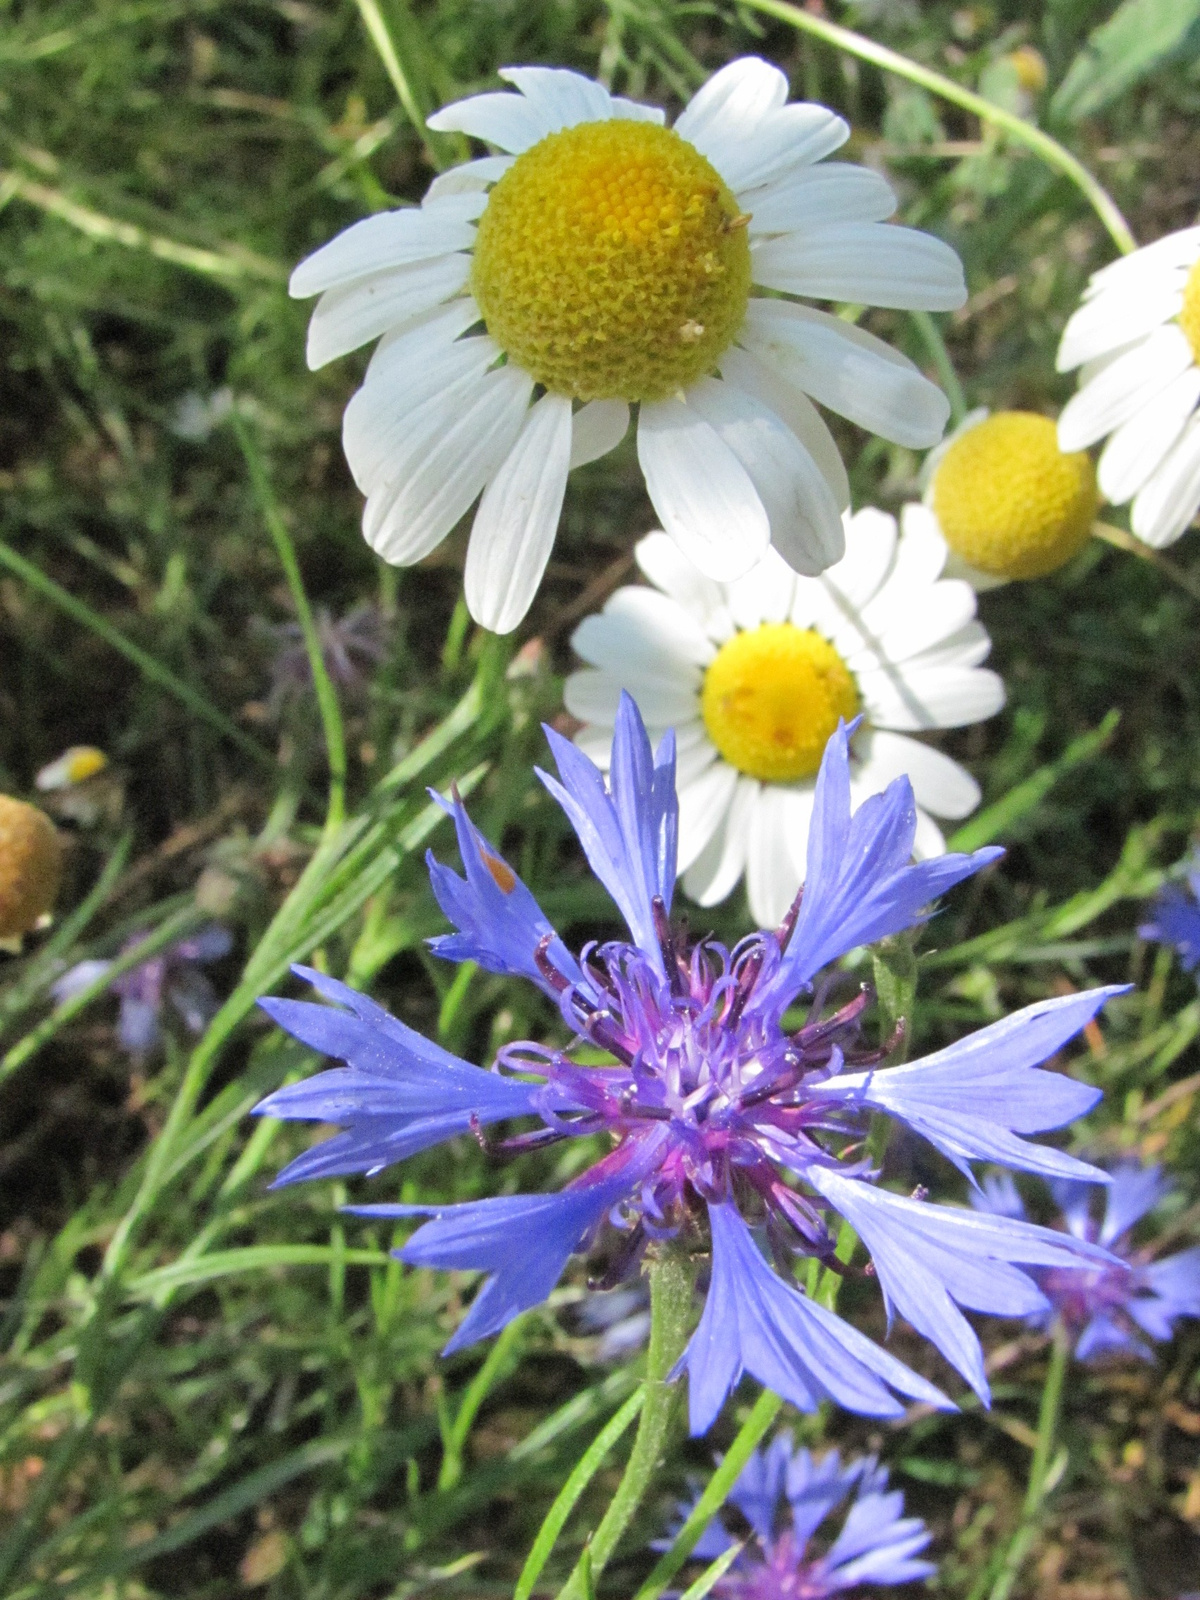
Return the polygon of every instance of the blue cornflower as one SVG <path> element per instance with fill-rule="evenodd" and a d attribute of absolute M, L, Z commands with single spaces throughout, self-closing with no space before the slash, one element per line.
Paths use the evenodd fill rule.
<path fill-rule="evenodd" d="M 1093 1213 L 1091 1188 L 1073 1181 L 1052 1181 L 1051 1188 L 1060 1209 L 1064 1230 L 1079 1240 L 1096 1243 L 1111 1251 L 1121 1264 L 1067 1273 L 1051 1268 L 1034 1271 L 1048 1304 L 1029 1318 L 1034 1325 L 1049 1329 L 1057 1320 L 1064 1327 L 1077 1358 L 1086 1361 L 1121 1355 L 1153 1359 L 1153 1352 L 1143 1335 L 1156 1342 L 1171 1339 L 1174 1321 L 1183 1316 L 1200 1316 L 1200 1245 L 1156 1260 L 1148 1249 L 1133 1244 L 1132 1231 L 1138 1222 L 1174 1191 L 1158 1166 L 1126 1161 L 1113 1167 L 1102 1219 Z M 988 1175 L 972 1200 L 977 1209 L 1016 1220 L 1025 1218 L 1025 1206 L 1009 1174 Z"/>
<path fill-rule="evenodd" d="M 561 778 L 538 774 L 569 816 L 589 861 L 620 909 L 633 938 L 569 952 L 524 884 L 471 823 L 460 803 L 451 805 L 466 878 L 429 859 L 434 895 L 458 931 L 430 941 L 437 954 L 537 983 L 583 1043 L 611 1052 L 614 1066 L 579 1065 L 567 1051 L 527 1042 L 505 1045 L 490 1072 L 456 1058 L 330 977 L 299 969 L 337 1009 L 272 998 L 261 1004 L 287 1032 L 348 1065 L 276 1091 L 257 1109 L 275 1116 L 339 1124 L 346 1130 L 295 1159 L 276 1181 L 376 1171 L 457 1134 L 514 1118 L 535 1117 L 543 1126 L 505 1141 L 507 1150 L 608 1133 L 614 1146 L 560 1193 L 504 1196 L 465 1203 L 356 1206 L 363 1216 L 430 1218 L 398 1253 L 406 1263 L 488 1275 L 447 1352 L 490 1334 L 548 1295 L 571 1257 L 607 1227 L 624 1233 L 623 1258 L 632 1268 L 646 1243 L 707 1225 L 713 1258 L 704 1313 L 685 1353 L 692 1431 L 706 1431 L 743 1369 L 804 1411 L 827 1399 L 866 1415 L 899 1415 L 902 1396 L 948 1406 L 942 1393 L 797 1288 L 793 1260 L 804 1255 L 835 1266 L 837 1215 L 848 1219 L 870 1253 L 886 1302 L 935 1343 L 984 1400 L 988 1393 L 979 1343 L 958 1307 L 1022 1316 L 1045 1304 L 1023 1265 L 1072 1267 L 1111 1259 L 1101 1247 L 1035 1226 L 880 1190 L 861 1141 L 870 1114 L 885 1112 L 919 1132 L 966 1174 L 974 1158 L 1050 1175 L 1105 1181 L 1098 1169 L 1018 1136 L 1066 1124 L 1094 1104 L 1099 1092 L 1057 1073 L 1033 1070 L 1094 1016 L 1112 989 L 1046 1000 L 919 1061 L 879 1071 L 881 1052 L 862 1049 L 858 1030 L 867 992 L 828 1015 L 819 987 L 801 1028 L 785 1031 L 783 1016 L 825 967 L 850 950 L 921 923 L 933 898 L 995 857 L 994 849 L 911 863 L 916 814 L 909 780 L 902 777 L 851 815 L 847 728 L 830 739 L 815 791 L 806 884 L 779 930 L 754 933 L 730 951 L 710 939 L 689 946 L 670 921 L 678 815 L 671 734 L 654 755 L 635 704 L 625 696 L 617 720 L 609 783 L 575 745 L 547 729 Z M 755 1230 L 783 1270 L 771 1270 Z"/>
<path fill-rule="evenodd" d="M 1176 950 L 1185 972 L 1192 973 L 1200 964 L 1200 851 L 1193 853 L 1186 870 L 1187 890 L 1178 884 L 1169 884 L 1160 891 L 1152 903 L 1152 919 L 1138 928 L 1139 937 L 1170 945 Z"/>
<path fill-rule="evenodd" d="M 920 1518 L 904 1516 L 903 1493 L 888 1490 L 888 1473 L 870 1456 L 842 1464 L 836 1449 L 815 1461 L 807 1449 L 795 1451 L 790 1436 L 780 1433 L 763 1452 L 753 1452 L 728 1498 L 746 1522 L 751 1538 L 710 1592 L 719 1600 L 820 1600 L 863 1585 L 886 1586 L 922 1580 L 936 1573 L 936 1564 L 918 1558 L 933 1537 Z M 715 1560 L 736 1542 L 727 1528 L 714 1521 L 694 1548 L 695 1557 Z M 823 1554 L 812 1547 L 813 1535 L 832 1511 L 849 1495 L 853 1496 L 840 1532 Z M 681 1506 L 678 1526 L 692 1508 Z"/>
<path fill-rule="evenodd" d="M 164 1005 L 169 1004 L 190 1032 L 200 1034 L 218 1010 L 218 997 L 202 966 L 223 958 L 232 947 L 232 934 L 219 924 L 212 924 L 166 948 L 113 980 L 112 989 L 120 998 L 118 1037 L 123 1048 L 136 1057 L 150 1052 L 159 1042 Z M 90 987 L 112 969 L 113 961 L 89 958 L 68 969 L 50 988 L 54 999 L 60 1003 Z M 143 932 L 132 935 L 121 948 L 123 955 L 135 950 L 148 936 Z"/>

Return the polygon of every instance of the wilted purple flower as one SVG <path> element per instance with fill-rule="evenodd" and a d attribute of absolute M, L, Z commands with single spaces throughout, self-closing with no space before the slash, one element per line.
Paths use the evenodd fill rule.
<path fill-rule="evenodd" d="M 356 607 L 340 619 L 335 619 L 327 607 L 316 608 L 315 619 L 324 663 L 331 680 L 345 692 L 360 692 L 364 683 L 364 670 L 381 662 L 387 654 L 383 619 L 377 607 L 367 602 Z M 271 667 L 272 686 L 269 701 L 271 712 L 277 713 L 286 700 L 311 688 L 312 672 L 300 625 L 295 621 L 281 624 L 271 630 L 280 645 Z"/>
<path fill-rule="evenodd" d="M 1193 854 L 1186 872 L 1187 890 L 1175 883 L 1165 886 L 1152 902 L 1152 919 L 1138 928 L 1139 937 L 1170 945 L 1175 949 L 1185 972 L 1192 973 L 1200 964 L 1200 851 Z"/>
<path fill-rule="evenodd" d="M 678 813 L 671 734 L 654 757 L 636 706 L 625 696 L 617 721 L 609 782 L 571 742 L 547 729 L 562 780 L 538 774 L 566 811 L 593 869 L 619 905 L 633 940 L 587 947 L 578 961 L 567 949 L 524 884 L 471 823 L 459 802 L 452 807 L 466 879 L 428 858 L 435 896 L 458 932 L 431 941 L 437 954 L 536 982 L 581 1041 L 612 1053 L 614 1066 L 579 1065 L 566 1051 L 524 1041 L 503 1047 L 490 1073 L 455 1058 L 340 983 L 300 968 L 321 994 L 346 1009 L 268 998 L 263 1008 L 296 1038 L 348 1065 L 275 1092 L 258 1109 L 273 1116 L 338 1123 L 347 1130 L 295 1159 L 276 1181 L 376 1171 L 456 1134 L 515 1118 L 536 1117 L 543 1127 L 504 1141 L 509 1151 L 605 1132 L 616 1145 L 560 1193 L 505 1196 L 467 1203 L 357 1206 L 364 1216 L 431 1216 L 398 1254 L 407 1263 L 488 1274 L 447 1352 L 492 1333 L 549 1294 L 569 1259 L 607 1226 L 624 1231 L 623 1256 L 632 1268 L 646 1243 L 707 1222 L 712 1252 L 710 1285 L 699 1325 L 679 1365 L 689 1372 L 692 1431 L 705 1431 L 744 1369 L 805 1411 L 827 1398 L 862 1414 L 898 1415 L 896 1394 L 946 1406 L 939 1391 L 798 1289 L 793 1270 L 796 1255 L 837 1265 L 829 1211 L 848 1219 L 869 1251 L 890 1312 L 900 1311 L 987 1397 L 981 1350 L 959 1307 L 1022 1316 L 1045 1304 L 1031 1278 L 1014 1264 L 1067 1267 L 1111 1259 L 1101 1247 L 1038 1227 L 880 1190 L 860 1142 L 871 1112 L 884 1112 L 916 1129 L 965 1173 L 974 1158 L 1041 1173 L 1106 1181 L 1095 1168 L 1018 1136 L 1065 1124 L 1094 1104 L 1099 1092 L 1059 1074 L 1033 1070 L 1092 1017 L 1113 989 L 1046 1000 L 922 1060 L 880 1071 L 881 1053 L 862 1049 L 858 1030 L 867 992 L 828 1015 L 819 988 L 802 1027 L 786 1032 L 781 1019 L 822 969 L 848 951 L 920 923 L 933 898 L 995 857 L 994 849 L 911 864 L 916 809 L 906 777 L 851 812 L 846 728 L 830 739 L 816 788 L 806 885 L 779 931 L 753 933 L 730 952 L 710 939 L 689 946 L 670 920 Z M 780 1270 L 772 1271 L 753 1230 L 760 1227 Z"/>
<path fill-rule="evenodd" d="M 1157 1166 L 1128 1161 L 1114 1167 L 1102 1219 L 1093 1214 L 1093 1189 L 1072 1181 L 1055 1181 L 1050 1186 L 1062 1213 L 1062 1224 L 1072 1237 L 1106 1247 L 1122 1263 L 1066 1273 L 1053 1268 L 1034 1271 L 1049 1304 L 1034 1314 L 1028 1320 L 1047 1329 L 1060 1319 L 1080 1361 L 1125 1354 L 1153 1360 L 1153 1353 L 1142 1334 L 1155 1341 L 1168 1341 L 1179 1316 L 1200 1316 L 1200 1245 L 1155 1261 L 1149 1248 L 1135 1247 L 1130 1236 L 1134 1226 L 1174 1190 Z M 1003 1217 L 1024 1219 L 1025 1206 L 1010 1176 L 1003 1174 L 987 1176 L 973 1201 L 977 1208 Z"/>
<path fill-rule="evenodd" d="M 815 1461 L 806 1448 L 795 1453 L 791 1437 L 780 1433 L 766 1450 L 753 1452 L 728 1498 L 745 1520 L 753 1537 L 710 1591 L 719 1600 L 821 1600 L 863 1585 L 889 1586 L 921 1580 L 936 1573 L 936 1564 L 918 1558 L 933 1537 L 920 1518 L 904 1516 L 903 1493 L 888 1490 L 888 1473 L 873 1456 L 842 1463 L 836 1449 Z M 727 1528 L 714 1521 L 695 1547 L 694 1556 L 714 1561 L 736 1543 Z M 823 1554 L 812 1547 L 813 1535 L 831 1512 L 852 1492 L 853 1497 L 840 1532 Z M 679 1527 L 692 1506 L 680 1507 Z"/>
<path fill-rule="evenodd" d="M 111 986 L 120 999 L 118 1035 L 123 1048 L 138 1056 L 149 1052 L 159 1041 L 163 1004 L 170 1004 L 191 1033 L 200 1034 L 218 1009 L 216 993 L 201 966 L 227 955 L 232 943 L 230 932 L 216 923 L 180 941 L 120 975 Z M 50 989 L 53 996 L 59 1003 L 90 987 L 112 969 L 112 960 L 81 961 L 61 976 Z M 132 951 L 145 940 L 146 934 L 135 934 L 123 944 L 122 955 Z"/>

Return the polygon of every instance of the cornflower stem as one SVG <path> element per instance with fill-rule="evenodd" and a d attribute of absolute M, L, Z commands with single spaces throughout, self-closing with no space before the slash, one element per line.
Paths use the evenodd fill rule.
<path fill-rule="evenodd" d="M 779 1413 L 783 1403 L 777 1395 L 765 1388 L 705 1488 L 700 1498 L 672 1543 L 635 1596 L 633 1600 L 656 1600 L 686 1562 L 708 1526 L 726 1500 L 742 1470 Z"/>
<path fill-rule="evenodd" d="M 1200 584 L 1187 572 L 1162 552 L 1147 545 L 1131 533 L 1119 527 L 1098 521 L 1092 527 L 1092 535 L 1106 543 L 1152 565 L 1193 600 L 1200 603 Z"/>
<path fill-rule="evenodd" d="M 244 420 L 235 407 L 230 416 L 244 458 L 259 511 L 274 542 L 298 618 L 312 675 L 324 737 L 330 776 L 325 834 L 331 835 L 344 822 L 347 763 L 344 727 L 338 698 L 324 661 L 318 629 L 304 586 L 293 542 L 271 486 L 262 456 Z"/>
<path fill-rule="evenodd" d="M 686 1344 L 690 1328 L 694 1277 L 692 1265 L 683 1253 L 669 1247 L 650 1264 L 651 1324 L 643 1400 L 637 1433 L 625 1470 L 606 1512 L 580 1560 L 560 1592 L 557 1600 L 584 1600 L 589 1584 L 599 1577 L 655 1477 L 681 1395 L 682 1384 L 669 1382 L 669 1375 Z"/>
<path fill-rule="evenodd" d="M 769 15 L 872 64 L 916 84 L 999 129 L 1041 158 L 1047 165 L 1066 176 L 1084 196 L 1123 255 L 1136 249 L 1136 240 L 1115 201 L 1084 165 L 1065 147 L 1033 123 L 963 87 L 955 81 L 849 29 L 842 27 L 784 0 L 744 0 L 748 8 Z"/>
<path fill-rule="evenodd" d="M 1048 1367 L 1040 1404 L 1037 1436 L 1019 1525 L 1004 1554 L 1000 1569 L 990 1590 L 989 1600 L 1008 1600 L 1038 1534 L 1060 1413 L 1065 1375 L 1069 1357 L 1069 1344 L 1065 1329 L 1059 1324 L 1055 1325 Z"/>

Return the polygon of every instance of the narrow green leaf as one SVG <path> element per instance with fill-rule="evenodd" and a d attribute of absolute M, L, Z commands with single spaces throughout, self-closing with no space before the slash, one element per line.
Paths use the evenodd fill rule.
<path fill-rule="evenodd" d="M 337 1259 L 348 1265 L 387 1266 L 389 1258 L 386 1252 L 364 1249 L 347 1249 L 336 1251 L 329 1245 L 280 1245 L 251 1246 L 220 1251 L 195 1259 L 186 1258 L 144 1274 L 128 1283 L 128 1294 L 135 1299 L 150 1299 L 164 1291 L 248 1272 L 264 1271 L 271 1268 L 316 1265 L 327 1267 Z"/>
<path fill-rule="evenodd" d="M 703 1600 L 739 1556 L 745 1547 L 745 1540 L 734 1544 L 715 1559 L 683 1594 L 680 1600 Z"/>
<path fill-rule="evenodd" d="M 1074 122 L 1095 114 L 1152 73 L 1171 56 L 1182 51 L 1190 32 L 1200 20 L 1200 0 L 1123 0 L 1108 21 L 1093 31 L 1073 61 L 1051 102 L 1051 115 Z"/>

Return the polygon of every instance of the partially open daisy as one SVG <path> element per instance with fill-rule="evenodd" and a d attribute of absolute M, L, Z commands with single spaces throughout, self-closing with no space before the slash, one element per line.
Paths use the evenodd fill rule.
<path fill-rule="evenodd" d="M 847 518 L 845 558 L 818 578 L 796 577 L 773 551 L 742 579 L 721 586 L 699 572 L 662 533 L 652 533 L 636 547 L 639 566 L 654 587 L 625 587 L 578 627 L 571 642 L 588 667 L 569 676 L 563 693 L 567 709 L 585 723 L 576 740 L 595 761 L 606 765 L 621 690 L 631 693 L 651 728 L 677 730 L 680 804 L 679 860 L 686 892 L 705 906 L 726 898 L 744 874 L 753 916 L 764 927 L 780 921 L 803 876 L 816 776 L 828 741 L 840 722 L 862 716 L 851 746 L 851 790 L 856 806 L 903 774 L 912 782 L 917 807 L 915 849 L 921 859 L 942 854 L 946 844 L 934 817 L 960 819 L 979 803 L 979 786 L 959 764 L 910 733 L 962 725 L 993 715 L 1004 703 L 1004 685 L 995 673 L 980 667 L 991 642 L 975 615 L 975 594 L 966 582 L 941 578 L 947 548 L 919 507 L 909 507 L 900 537 L 894 519 L 874 509 Z"/>
<path fill-rule="evenodd" d="M 906 359 L 866 331 L 788 297 L 910 309 L 951 310 L 966 298 L 960 260 L 942 240 L 885 222 L 897 204 L 888 183 L 867 168 L 823 161 L 849 137 L 846 122 L 819 104 L 788 104 L 784 74 L 753 57 L 724 67 L 694 97 L 670 131 L 660 110 L 626 101 L 572 71 L 527 67 L 500 72 L 518 92 L 478 94 L 431 117 L 434 130 L 462 132 L 502 150 L 437 177 L 421 207 L 375 215 L 346 230 L 295 269 L 291 293 L 321 296 L 309 327 L 308 360 L 315 368 L 384 334 L 344 420 L 344 449 L 366 503 L 363 533 L 383 559 L 402 566 L 427 556 L 482 493 L 466 560 L 465 599 L 477 621 L 504 633 L 524 616 L 549 558 L 569 471 L 612 450 L 625 435 L 636 403 L 638 458 L 662 525 L 706 575 L 723 582 L 747 572 L 772 543 L 795 570 L 816 574 L 842 555 L 841 512 L 849 503 L 845 469 L 813 399 L 871 431 L 917 449 L 937 441 L 949 412 L 944 396 Z"/>
<path fill-rule="evenodd" d="M 953 435 L 932 451 L 924 468 L 925 505 L 950 550 L 949 571 L 968 580 L 979 591 L 1014 580 L 1045 577 L 1076 556 L 1089 538 L 1099 504 L 1095 471 L 1086 453 L 1061 450 L 1054 421 L 1035 412 L 978 410 L 969 414 Z"/>
<path fill-rule="evenodd" d="M 1200 226 L 1169 235 L 1093 274 L 1080 306 L 1067 323 L 1058 354 L 1059 371 L 1080 368 L 1081 386 L 1059 418 L 1059 440 L 1063 451 L 1080 450 L 1108 436 L 1098 467 L 1099 488 L 1114 506 L 1132 501 L 1131 529 L 1146 544 L 1160 548 L 1180 538 L 1200 507 Z"/>

